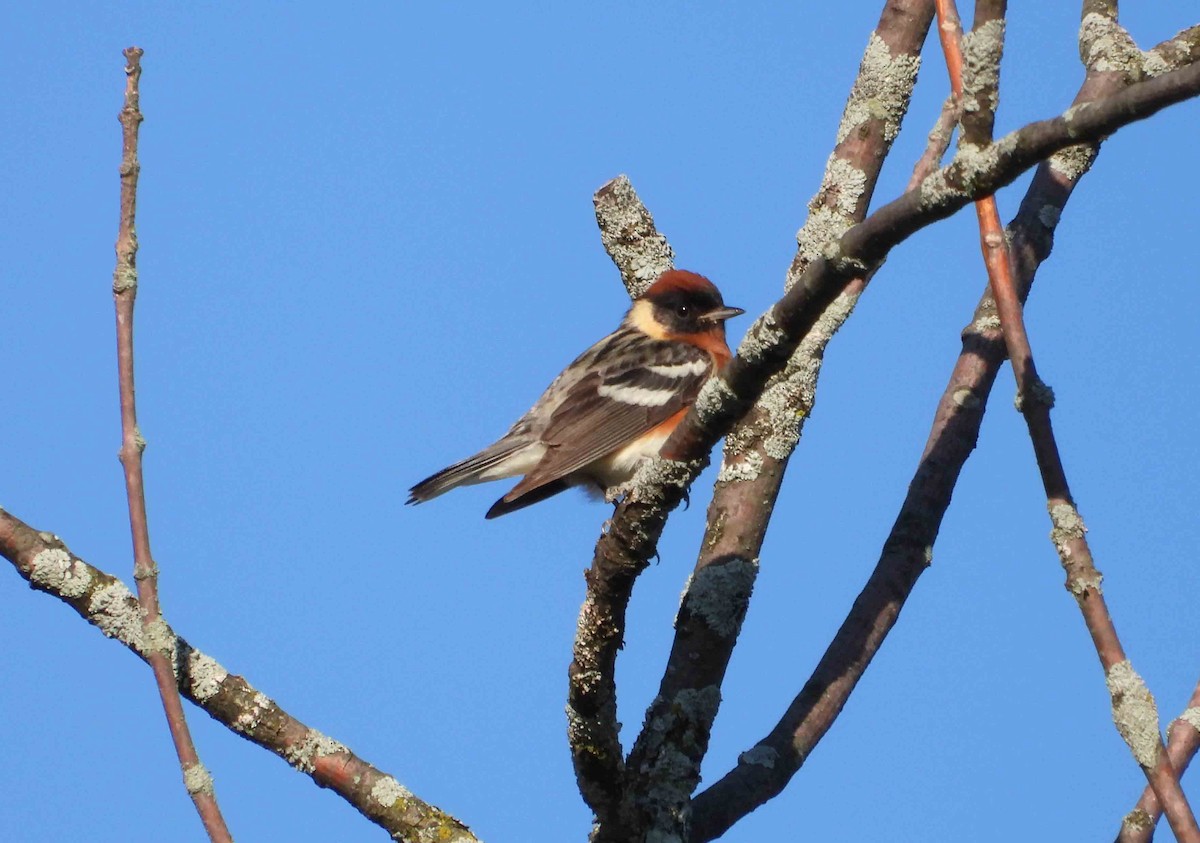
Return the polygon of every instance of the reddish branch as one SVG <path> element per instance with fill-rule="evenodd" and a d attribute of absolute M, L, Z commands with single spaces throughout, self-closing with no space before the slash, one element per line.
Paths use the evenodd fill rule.
<path fill-rule="evenodd" d="M 1013 279 L 1005 238 L 993 195 L 975 202 L 984 259 L 1004 339 L 1017 382 L 1018 405 L 1026 421 L 1040 471 L 1053 526 L 1052 537 L 1067 575 L 1066 587 L 1075 596 L 1106 674 L 1116 725 L 1148 779 L 1178 840 L 1200 843 L 1200 831 L 1162 743 L 1153 698 L 1126 658 L 1100 588 L 1101 576 L 1093 562 L 1084 527 L 1072 498 L 1051 422 L 1052 394 L 1038 376 L 1024 324 L 1021 300 Z M 964 143 L 990 144 L 999 69 L 1000 45 L 977 47 L 976 62 L 966 62 L 977 78 L 963 79 L 953 0 L 937 0 L 952 89 L 960 96 L 975 85 L 975 107 L 965 103 L 962 125 Z M 1004 0 L 977 0 L 974 36 L 980 36 L 991 21 L 1003 21 Z"/>
<path fill-rule="evenodd" d="M 123 154 L 120 172 L 120 214 L 113 285 L 116 317 L 122 444 L 119 454 L 125 477 L 134 559 L 134 572 L 144 634 L 148 642 L 157 642 L 162 624 L 157 585 L 157 570 L 150 551 L 142 469 L 142 452 L 146 446 L 137 426 L 134 381 L 133 318 L 137 284 L 136 259 L 137 245 L 135 224 L 137 183 L 140 167 L 137 157 L 138 130 L 142 119 L 139 100 L 140 61 L 143 51 L 136 46 L 123 50 L 127 61 L 125 101 L 119 116 L 123 131 Z M 215 798 L 212 779 L 200 761 L 187 725 L 171 664 L 165 652 L 151 643 L 147 653 L 161 698 L 171 736 L 182 770 L 184 782 L 211 840 L 233 841 Z"/>
<path fill-rule="evenodd" d="M 331 789 L 396 840 L 475 843 L 476 839 L 461 822 L 414 796 L 391 776 L 370 765 L 345 746 L 292 717 L 273 700 L 199 650 L 193 648 L 162 619 L 149 633 L 142 627 L 140 604 L 119 579 L 95 568 L 73 554 L 55 535 L 36 530 L 0 509 L 0 552 L 35 589 L 57 597 L 107 636 L 116 639 L 145 661 L 165 653 L 174 669 L 172 687 L 227 728 L 280 757 L 322 787 Z"/>
<path fill-rule="evenodd" d="M 1182 776 L 1200 747 L 1200 685 L 1196 686 L 1182 715 L 1172 722 L 1168 729 L 1167 754 L 1178 775 Z M 1133 811 L 1125 816 L 1116 843 L 1149 843 L 1153 838 L 1154 829 L 1162 813 L 1162 807 L 1152 787 L 1146 786 Z"/>
<path fill-rule="evenodd" d="M 986 291 L 962 336 L 963 347 L 939 404 L 921 461 L 875 569 L 812 674 L 776 726 L 741 757 L 736 767 L 692 800 L 692 842 L 718 838 L 737 820 L 781 791 L 829 729 L 898 618 L 901 609 L 926 567 L 959 474 L 976 443 L 990 391 L 1006 355 L 991 295 Z M 1039 265 L 1050 256 L 1055 228 L 1075 186 L 1089 168 L 1099 144 L 1068 147 L 1039 166 L 1008 232 L 1022 299 L 1028 294 Z M 1077 106 L 1111 97 L 1135 78 L 1109 63 L 1106 69 L 1091 68 L 1074 101 Z M 1200 28 L 1193 28 L 1155 48 L 1149 55 L 1171 55 L 1176 68 L 1200 57 L 1200 51 L 1178 46 L 1181 38 L 1188 46 L 1200 36 Z"/>

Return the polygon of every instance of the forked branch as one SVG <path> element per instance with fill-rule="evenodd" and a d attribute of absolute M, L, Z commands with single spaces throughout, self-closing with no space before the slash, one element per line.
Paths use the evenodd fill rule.
<path fill-rule="evenodd" d="M 986 196 L 975 202 L 985 264 L 1004 340 L 1017 382 L 1017 404 L 1026 420 L 1043 483 L 1053 528 L 1051 535 L 1067 575 L 1067 588 L 1075 597 L 1103 666 L 1112 701 L 1114 721 L 1164 809 L 1177 840 L 1200 843 L 1200 831 L 1162 742 L 1153 697 L 1126 657 L 1100 588 L 1101 576 L 1093 562 L 1084 527 L 1069 489 L 1050 417 L 1054 395 L 1038 376 L 1024 323 L 1022 304 L 1012 273 L 1007 244 L 993 196 Z M 954 94 L 967 98 L 973 82 L 960 76 L 964 65 L 975 74 L 976 106 L 964 105 L 963 140 L 977 145 L 990 144 L 996 97 L 985 92 L 989 85 L 998 82 L 1002 43 L 978 49 L 974 61 L 963 62 L 955 29 L 954 0 L 938 0 L 939 18 L 948 37 L 942 39 Z M 977 0 L 974 37 L 1004 15 L 1004 0 Z M 994 34 L 1002 37 L 1002 25 Z"/>

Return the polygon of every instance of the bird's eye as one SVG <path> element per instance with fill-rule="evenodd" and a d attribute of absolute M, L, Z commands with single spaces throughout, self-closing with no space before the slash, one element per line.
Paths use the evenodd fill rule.
<path fill-rule="evenodd" d="M 691 307 L 687 304 L 678 304 L 675 309 L 677 316 L 684 318 L 688 317 L 691 312 Z"/>

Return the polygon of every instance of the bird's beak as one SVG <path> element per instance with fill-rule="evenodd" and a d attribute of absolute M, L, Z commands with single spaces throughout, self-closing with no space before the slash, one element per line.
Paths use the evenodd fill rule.
<path fill-rule="evenodd" d="M 745 312 L 743 309 L 735 307 L 720 307 L 706 313 L 701 317 L 701 321 L 717 323 L 741 315 Z"/>

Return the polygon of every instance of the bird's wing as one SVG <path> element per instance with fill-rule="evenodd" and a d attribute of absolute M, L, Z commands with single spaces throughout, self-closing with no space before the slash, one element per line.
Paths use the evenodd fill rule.
<path fill-rule="evenodd" d="M 622 352 L 597 361 L 595 370 L 572 385 L 539 437 L 547 450 L 542 459 L 505 498 L 510 501 L 539 487 L 564 477 L 609 454 L 666 421 L 691 404 L 711 372 L 712 363 L 708 353 L 687 343 L 655 340 L 639 334 L 631 338 Z"/>

